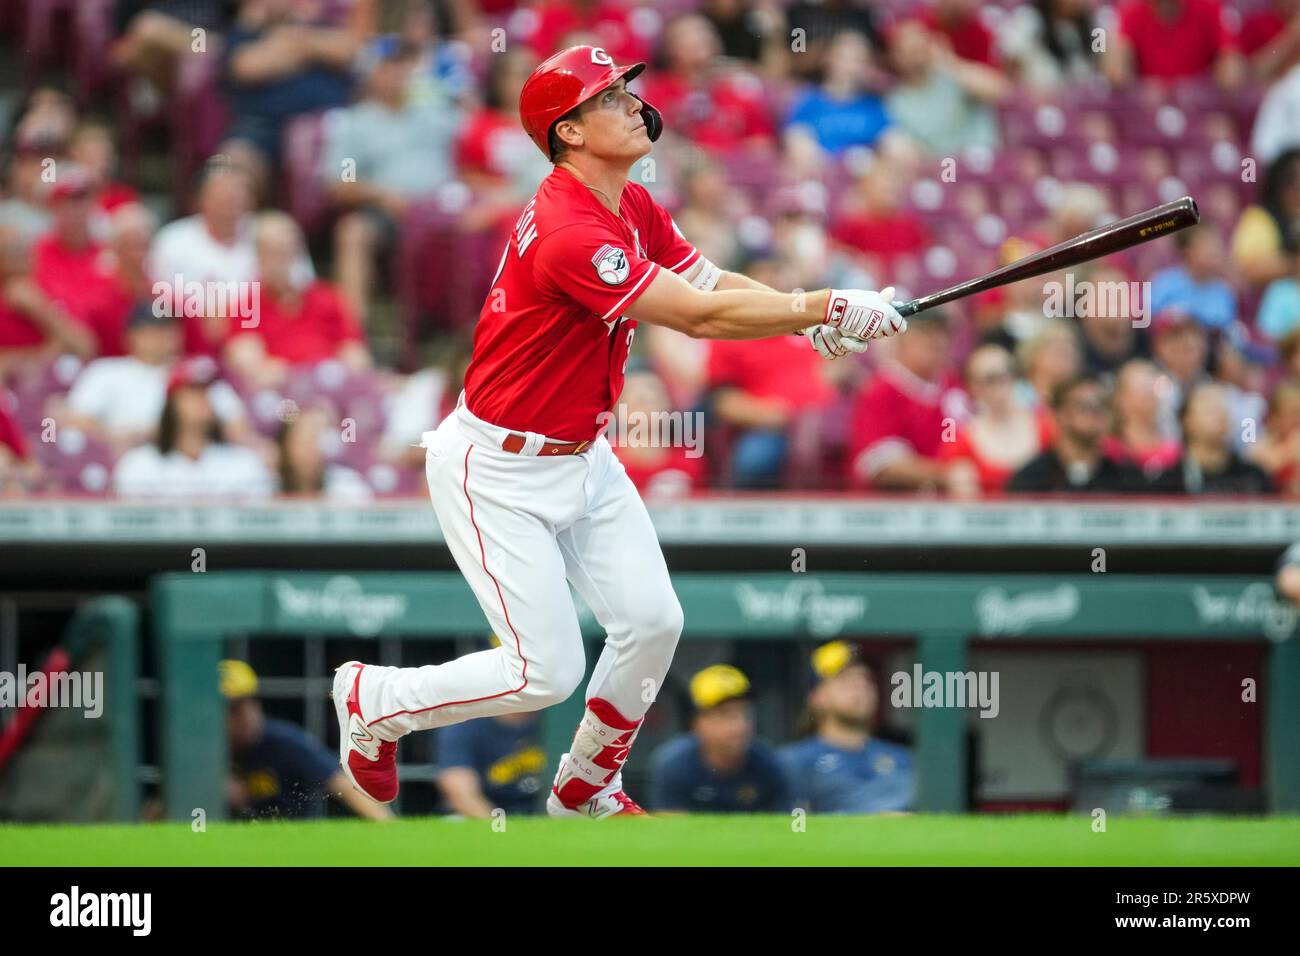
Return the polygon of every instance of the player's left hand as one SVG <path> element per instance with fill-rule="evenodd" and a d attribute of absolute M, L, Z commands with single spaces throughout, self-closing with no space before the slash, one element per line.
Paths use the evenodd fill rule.
<path fill-rule="evenodd" d="M 803 334 L 809 339 L 814 349 L 825 359 L 832 360 L 850 353 L 861 353 L 867 351 L 868 341 L 841 331 L 842 330 L 823 324 L 818 324 L 803 330 Z"/>

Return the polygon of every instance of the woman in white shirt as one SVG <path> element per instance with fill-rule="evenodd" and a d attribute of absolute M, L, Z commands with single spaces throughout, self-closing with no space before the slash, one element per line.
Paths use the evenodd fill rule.
<path fill-rule="evenodd" d="M 220 438 L 220 423 L 209 400 L 208 388 L 215 378 L 216 367 L 206 359 L 181 362 L 174 367 L 167 382 L 166 398 L 155 440 L 123 454 L 114 471 L 113 482 L 117 495 L 127 497 L 186 498 L 236 497 L 247 498 L 270 498 L 274 492 L 274 478 L 258 454 L 247 447 L 223 443 Z"/>

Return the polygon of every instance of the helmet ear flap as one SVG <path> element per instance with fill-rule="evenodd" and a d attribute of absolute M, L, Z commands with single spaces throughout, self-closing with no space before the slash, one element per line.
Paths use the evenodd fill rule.
<path fill-rule="evenodd" d="M 663 131 L 663 118 L 659 110 L 634 93 L 628 92 L 641 103 L 641 112 L 649 140 L 653 142 L 658 140 Z"/>

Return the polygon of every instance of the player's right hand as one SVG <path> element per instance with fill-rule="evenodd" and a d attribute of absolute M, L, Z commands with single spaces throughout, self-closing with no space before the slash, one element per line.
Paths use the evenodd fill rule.
<path fill-rule="evenodd" d="M 878 292 L 866 290 L 830 290 L 824 324 L 859 339 L 881 338 L 894 335 L 906 330 L 907 322 L 893 306 L 894 287 L 889 287 Z"/>

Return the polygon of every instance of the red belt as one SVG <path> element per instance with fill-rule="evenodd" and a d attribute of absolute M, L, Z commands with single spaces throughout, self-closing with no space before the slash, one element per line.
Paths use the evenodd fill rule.
<path fill-rule="evenodd" d="M 568 455 L 579 454 L 590 445 L 590 440 L 572 443 L 546 442 L 539 451 L 537 455 Z M 504 451 L 517 454 L 521 452 L 527 442 L 525 436 L 511 432 L 503 441 L 501 447 Z"/>

